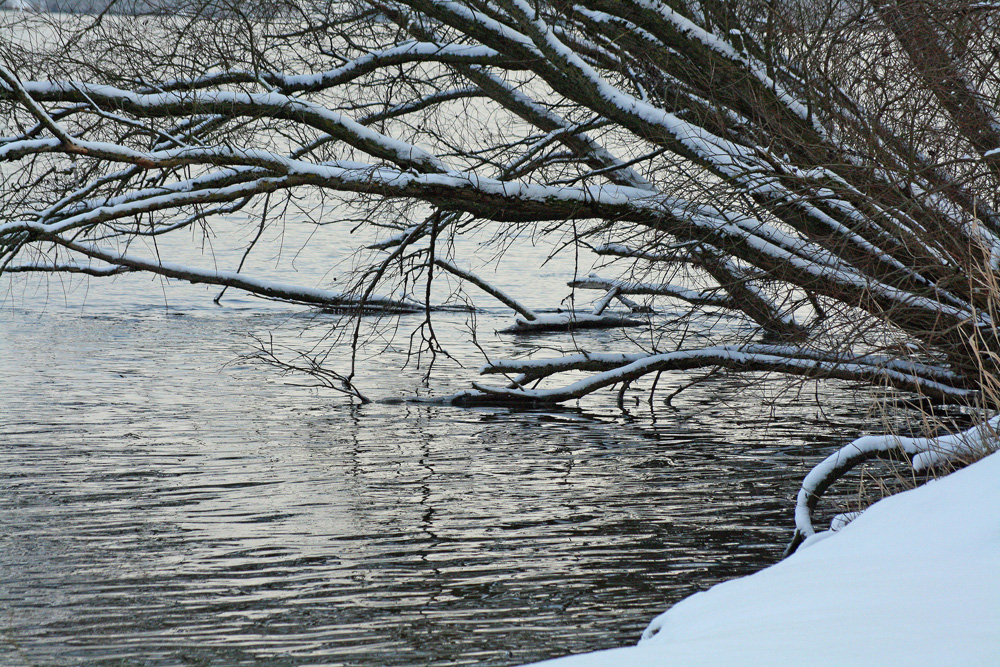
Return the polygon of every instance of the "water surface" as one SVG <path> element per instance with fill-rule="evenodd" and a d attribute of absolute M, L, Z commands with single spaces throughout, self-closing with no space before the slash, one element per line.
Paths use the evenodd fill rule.
<path fill-rule="evenodd" d="M 238 359 L 252 348 L 249 332 L 309 348 L 332 326 L 333 318 L 232 294 L 217 308 L 204 288 L 177 288 L 132 275 L 109 284 L 9 282 L 0 312 L 0 665 L 513 665 L 548 657 L 634 643 L 649 619 L 684 596 L 775 562 L 790 534 L 791 503 L 808 466 L 857 430 L 864 417 L 845 392 L 830 384 L 819 395 L 722 376 L 688 390 L 674 401 L 676 409 L 629 404 L 629 415 L 616 409 L 609 393 L 558 410 L 519 411 L 415 405 L 349 405 L 343 397 Z M 399 341 L 367 352 L 360 386 L 377 397 L 420 392 L 424 368 L 404 364 L 405 346 Z M 464 315 L 446 316 L 438 327 L 444 340 L 462 350 Z M 509 337 L 483 336 L 486 352 L 499 357 L 529 343 Z M 576 341 L 593 350 L 615 345 L 613 332 L 593 332 Z M 481 312 L 479 323 L 488 332 L 510 318 L 507 312 Z M 446 372 L 455 389 L 468 387 L 469 365 Z M 420 323 L 416 315 L 399 323 L 404 331 Z M 680 386 L 684 377 L 664 377 L 665 386 Z M 554 337 L 550 344 L 566 348 L 574 341 Z M 530 277 L 510 275 L 514 290 Z"/>

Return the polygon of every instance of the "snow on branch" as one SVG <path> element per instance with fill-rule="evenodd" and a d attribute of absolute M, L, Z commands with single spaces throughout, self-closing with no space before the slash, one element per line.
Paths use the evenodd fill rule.
<path fill-rule="evenodd" d="M 576 126 L 547 106 L 533 99 L 522 91 L 520 85 L 514 85 L 484 67 L 455 64 L 455 68 L 474 84 L 485 95 L 504 108 L 546 133 L 550 139 L 559 141 L 594 168 L 602 170 L 612 183 L 652 191 L 657 190 L 650 182 L 606 148 L 585 133 L 577 130 Z M 432 40 L 435 36 L 424 24 L 401 17 L 400 26 L 422 40 Z"/>
<path fill-rule="evenodd" d="M 643 283 L 601 278 L 595 274 L 590 274 L 587 278 L 577 279 L 566 283 L 571 287 L 581 289 L 617 290 L 617 293 L 628 295 L 649 295 L 673 297 L 695 305 L 705 305 L 723 308 L 736 308 L 735 302 L 727 296 L 708 291 L 700 291 L 663 283 Z"/>
<path fill-rule="evenodd" d="M 521 334 L 541 332 L 561 332 L 580 329 L 610 329 L 624 327 L 631 327 L 648 326 L 648 321 L 631 318 L 626 315 L 618 314 L 587 313 L 574 311 L 561 311 L 563 312 L 536 314 L 534 319 L 528 320 L 520 316 L 516 317 L 514 325 L 499 332 Z"/>
<path fill-rule="evenodd" d="M 606 315 L 571 312 L 539 313 L 529 308 L 502 290 L 473 273 L 459 268 L 444 259 L 435 258 L 436 265 L 483 290 L 517 313 L 514 325 L 501 331 L 501 333 L 529 333 L 589 328 L 612 328 L 624 326 L 643 326 L 646 322 L 635 320 L 619 315 Z"/>
<path fill-rule="evenodd" d="M 828 244 L 842 260 L 863 254 L 885 265 L 867 263 L 874 282 L 892 281 L 890 286 L 898 290 L 908 281 L 916 281 L 932 289 L 936 282 L 915 270 L 921 261 L 903 265 L 897 259 L 908 251 L 893 241 L 870 216 L 879 210 L 870 206 L 864 212 L 852 203 L 860 192 L 844 181 L 844 197 L 827 206 L 823 192 L 829 190 L 831 172 L 802 170 L 773 152 L 766 153 L 756 146 L 743 144 L 640 99 L 612 84 L 561 40 L 528 3 L 513 2 L 507 9 L 515 17 L 519 32 L 514 42 L 522 47 L 526 36 L 545 57 L 534 70 L 556 91 L 647 138 L 709 168 L 713 173 L 734 183 L 787 222 L 803 229 L 818 224 L 830 227 L 842 242 Z M 786 117 L 809 129 L 807 143 L 827 142 L 829 138 L 819 121 L 800 103 L 769 78 L 762 66 L 671 9 L 644 3 L 634 3 L 649 11 L 649 17 L 674 36 L 688 41 L 689 48 L 714 54 L 743 77 L 748 69 L 761 85 L 758 92 L 765 97 L 777 96 L 778 108 L 788 112 Z M 433 3 L 434 16 L 499 48 L 510 35 L 505 30 L 491 31 L 468 12 L 456 9 L 455 3 Z M 891 240 L 892 254 L 872 244 L 872 236 Z M 850 228 L 866 228 L 867 237 Z M 828 148 L 839 151 L 840 147 L 833 141 Z M 934 296 L 949 298 L 943 291 Z"/>
<path fill-rule="evenodd" d="M 221 90 L 205 91 L 142 93 L 125 90 L 111 86 L 76 82 L 43 82 L 33 81 L 20 84 L 24 94 L 37 101 L 43 101 L 98 104 L 140 117 L 171 117 L 213 114 L 229 118 L 243 116 L 258 118 L 265 117 L 295 121 L 315 128 L 370 154 L 419 171 L 441 172 L 448 171 L 438 159 L 421 148 L 373 130 L 342 114 L 306 100 L 277 93 L 241 93 Z M 68 140 L 57 134 L 64 144 Z"/>
<path fill-rule="evenodd" d="M 596 216 L 652 221 L 662 226 L 671 221 L 678 236 L 717 236 L 713 243 L 775 272 L 776 278 L 822 290 L 839 299 L 852 298 L 856 302 L 873 301 L 884 304 L 881 308 L 913 312 L 915 316 L 937 320 L 943 317 L 963 321 L 982 319 L 983 315 L 876 282 L 843 265 L 838 268 L 830 267 L 820 251 L 769 226 L 750 226 L 748 220 L 707 217 L 666 210 L 648 192 L 619 186 L 555 187 L 493 180 L 473 174 L 420 174 L 354 163 L 318 165 L 289 159 L 263 151 L 211 151 L 215 158 L 283 168 L 287 176 L 263 178 L 249 183 L 213 188 L 202 192 L 178 191 L 115 207 L 101 206 L 79 213 L 51 227 L 35 223 L 15 222 L 0 224 L 0 235 L 21 232 L 52 233 L 85 223 L 99 222 L 152 210 L 162 210 L 193 203 L 231 201 L 255 194 L 311 183 L 344 191 L 380 193 L 387 196 L 418 197 L 436 204 L 448 204 L 494 220 L 573 218 Z M 165 160 L 192 159 L 204 149 L 175 149 L 139 154 L 142 159 L 163 156 Z M 674 214 L 688 217 L 670 220 Z"/>
<path fill-rule="evenodd" d="M 196 284 L 211 284 L 236 288 L 262 297 L 335 309 L 345 309 L 357 308 L 361 303 L 359 299 L 351 295 L 315 288 L 302 287 L 279 282 L 260 279 L 229 271 L 211 271 L 174 263 L 150 260 L 57 237 L 48 239 L 70 250 L 115 266 L 125 267 L 132 270 L 144 271 Z M 363 304 L 364 309 L 391 312 L 422 312 L 425 307 L 414 302 L 383 297 L 368 297 Z"/>
<path fill-rule="evenodd" d="M 127 266 L 115 265 L 104 267 L 99 267 L 77 264 L 23 264 L 3 267 L 3 273 L 56 273 L 83 274 L 98 277 L 111 276 L 138 270 Z"/>
<path fill-rule="evenodd" d="M 535 312 L 499 288 L 489 283 L 473 273 L 459 268 L 453 264 L 441 258 L 435 258 L 434 264 L 479 288 L 516 312 L 527 321 L 534 321 L 539 317 Z"/>
<path fill-rule="evenodd" d="M 424 402 L 462 406 L 497 405 L 547 405 L 576 399 L 605 387 L 633 381 L 646 374 L 671 370 L 688 370 L 704 367 L 724 368 L 737 371 L 775 372 L 817 378 L 832 377 L 886 384 L 919 392 L 929 398 L 946 401 L 970 400 L 976 395 L 975 391 L 933 380 L 931 371 L 924 377 L 894 367 L 890 364 L 878 365 L 885 359 L 869 356 L 845 357 L 838 361 L 817 351 L 779 345 L 750 345 L 746 346 L 722 346 L 660 354 L 634 353 L 599 353 L 583 352 L 558 358 L 519 360 L 500 360 L 489 363 L 479 369 L 481 374 L 504 374 L 512 377 L 511 387 L 499 387 L 473 383 L 474 389 L 432 398 L 388 399 L 388 402 Z M 594 372 L 591 377 L 558 389 L 525 389 L 524 385 L 567 371 Z M 927 367 L 940 379 L 948 374 L 946 370 Z M 957 450 L 957 443 L 951 445 Z"/>
<path fill-rule="evenodd" d="M 593 308 L 592 315 L 596 316 L 600 316 L 615 298 L 619 296 L 620 290 L 618 287 L 613 287 L 607 290 L 606 294 L 595 302 Z"/>
<path fill-rule="evenodd" d="M 876 304 L 880 312 L 892 309 L 913 313 L 914 326 L 925 327 L 924 322 L 947 317 L 959 322 L 983 318 L 969 309 L 873 280 L 818 246 L 765 223 L 747 217 L 709 211 L 705 206 L 693 210 L 672 200 L 666 203 L 646 190 L 610 185 L 577 187 L 549 186 L 491 179 L 472 172 L 419 173 L 352 162 L 317 164 L 288 158 L 263 150 L 187 147 L 145 152 L 99 142 L 76 142 L 85 152 L 135 164 L 170 167 L 201 162 L 267 169 L 285 175 L 198 192 L 180 192 L 154 196 L 128 207 L 98 207 L 76 215 L 73 225 L 89 219 L 96 222 L 152 210 L 163 210 L 193 203 L 230 201 L 250 195 L 308 184 L 344 191 L 424 199 L 445 209 L 466 211 L 491 220 L 535 220 L 595 217 L 630 220 L 671 230 L 678 238 L 705 241 L 772 273 L 774 278 L 823 292 L 840 300 Z M 0 234 L 29 230 L 24 223 L 0 223 Z M 62 222 L 63 229 L 72 226 L 69 221 Z"/>
<path fill-rule="evenodd" d="M 944 401 L 968 400 L 976 396 L 976 391 L 945 382 L 942 374 L 920 374 L 918 366 L 905 370 L 890 364 L 878 364 L 876 358 L 839 356 L 783 345 L 747 345 L 743 346 L 718 346 L 658 354 L 624 355 L 605 355 L 583 354 L 554 359 L 498 361 L 480 368 L 481 374 L 502 373 L 519 373 L 533 380 L 571 370 L 597 371 L 593 376 L 562 387 L 543 389 L 504 388 L 473 383 L 478 391 L 514 399 L 519 397 L 528 402 L 544 402 L 555 403 L 577 399 L 600 389 L 623 382 L 631 382 L 650 373 L 710 367 L 717 367 L 737 371 L 775 372 L 814 378 L 832 378 L 882 384 L 919 393 L 933 400 Z"/>
<path fill-rule="evenodd" d="M 596 254 L 604 256 L 614 256 L 646 260 L 652 262 L 660 262 L 671 263 L 685 261 L 694 261 L 693 249 L 699 245 L 695 242 L 690 242 L 677 245 L 671 249 L 676 251 L 670 253 L 656 252 L 645 248 L 641 249 L 613 243 L 596 246 L 592 249 Z"/>
<path fill-rule="evenodd" d="M 807 539 L 815 534 L 812 522 L 812 513 L 816 508 L 823 493 L 849 471 L 865 461 L 887 454 L 898 452 L 908 456 L 914 470 L 918 472 L 934 466 L 968 457 L 976 457 L 1000 447 L 1000 416 L 996 416 L 963 432 L 936 437 L 910 437 L 894 435 L 864 436 L 859 438 L 830 455 L 811 470 L 804 480 L 798 493 L 795 510 L 795 532 L 792 540 L 786 550 L 786 556 L 792 553 Z"/>
<path fill-rule="evenodd" d="M 508 70 L 523 68 L 523 64 L 492 49 L 480 45 L 440 44 L 410 40 L 380 51 L 367 53 L 335 69 L 309 74 L 286 74 L 279 72 L 256 72 L 231 70 L 206 74 L 197 77 L 167 81 L 157 87 L 164 92 L 183 91 L 220 87 L 243 83 L 264 83 L 278 88 L 286 94 L 298 92 L 315 92 L 344 84 L 381 69 L 409 63 L 434 62 L 456 65 L 496 65 Z"/>

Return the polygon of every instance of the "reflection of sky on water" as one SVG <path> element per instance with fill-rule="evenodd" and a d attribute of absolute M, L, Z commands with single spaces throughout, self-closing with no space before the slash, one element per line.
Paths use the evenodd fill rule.
<path fill-rule="evenodd" d="M 330 331 L 334 318 L 229 292 L 221 309 L 210 302 L 217 288 L 169 284 L 139 275 L 107 281 L 13 279 L 4 285 L 0 327 L 0 653 L 34 664 L 310 664 L 508 664 L 632 642 L 648 620 L 676 599 L 725 578 L 752 571 L 777 557 L 789 532 L 791 500 L 808 462 L 824 455 L 807 443 L 837 434 L 809 396 L 774 392 L 725 375 L 687 391 L 652 419 L 644 401 L 627 417 L 615 410 L 612 394 L 586 398 L 579 407 L 522 413 L 401 405 L 346 406 L 342 397 L 291 385 L 272 370 L 237 361 L 252 346 L 245 334 L 273 332 L 277 341 L 306 349 Z M 399 396 L 420 390 L 423 369 L 404 365 L 406 333 L 390 346 L 366 350 L 359 385 L 374 396 Z M 437 331 L 466 368 L 440 360 L 442 391 L 466 388 L 482 358 L 464 339 L 465 315 L 442 315 Z M 494 280 L 533 306 L 550 305 L 572 264 L 547 266 L 551 287 L 524 271 L 506 269 Z M 322 284 L 335 237 L 295 254 L 303 240 L 286 236 L 282 259 L 293 262 L 304 284 Z M 507 356 L 537 341 L 492 335 L 511 318 L 499 308 L 479 314 L 480 341 L 492 358 Z M 851 406 L 823 394 L 827 416 L 848 424 L 860 421 Z M 622 345 L 613 331 L 577 335 L 588 350 Z M 261 254 L 258 273 L 290 279 Z M 544 343 L 567 350 L 573 342 L 568 336 L 549 336 Z M 219 266 L 232 266 L 237 255 L 216 250 Z M 665 375 L 660 386 L 680 387 L 685 378 Z M 420 323 L 420 315 L 401 321 L 404 333 Z"/>
<path fill-rule="evenodd" d="M 149 664 L 178 664 L 182 659 L 269 664 L 329 663 L 509 663 L 633 641 L 646 621 L 673 600 L 723 578 L 753 570 L 776 556 L 787 533 L 788 502 L 802 474 L 804 410 L 765 433 L 723 418 L 724 397 L 737 406 L 742 389 L 733 382 L 693 390 L 684 410 L 629 422 L 609 409 L 530 412 L 382 405 L 349 408 L 340 398 L 277 382 L 267 368 L 221 365 L 245 350 L 243 332 L 290 325 L 285 312 L 206 311 L 180 317 L 154 312 L 93 317 L 55 307 L 40 315 L 6 309 L 0 319 L 3 419 L 0 470 L 0 615 L 4 629 L 0 640 L 41 665 L 129 658 Z M 420 372 L 384 372 L 374 382 L 382 392 L 413 385 Z M 747 415 L 764 418 L 760 407 L 745 406 Z M 812 415 L 814 431 L 832 431 Z"/>

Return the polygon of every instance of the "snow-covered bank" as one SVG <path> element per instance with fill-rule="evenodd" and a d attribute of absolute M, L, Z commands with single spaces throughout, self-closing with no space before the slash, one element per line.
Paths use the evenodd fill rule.
<path fill-rule="evenodd" d="M 652 621 L 639 645 L 537 663 L 553 667 L 705 665 L 1000 665 L 1000 456 L 999 452 L 957 472 L 913 490 L 881 500 L 837 533 L 818 533 L 789 558 L 754 575 L 723 583 L 683 600 Z"/>

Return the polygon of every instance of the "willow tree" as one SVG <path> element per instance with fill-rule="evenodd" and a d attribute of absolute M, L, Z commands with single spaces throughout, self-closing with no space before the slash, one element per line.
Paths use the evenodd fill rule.
<path fill-rule="evenodd" d="M 0 46 L 0 108 L 7 127 L 0 141 L 0 272 L 82 272 L 97 276 L 136 271 L 237 288 L 259 295 L 350 310 L 360 316 L 373 310 L 434 312 L 429 284 L 443 274 L 478 285 L 518 310 L 522 328 L 614 323 L 604 308 L 615 301 L 640 309 L 630 294 L 688 302 L 682 317 L 641 316 L 656 333 L 629 353 L 589 351 L 563 357 L 492 361 L 482 372 L 507 376 L 450 398 L 456 402 L 559 402 L 665 371 L 710 368 L 853 380 L 899 388 L 938 402 L 996 407 L 998 356 L 996 271 L 1000 257 L 1000 141 L 997 12 L 990 4 L 960 0 L 392 0 L 180 1 L 161 7 L 149 1 L 88 16 L 6 14 Z M 233 267 L 206 268 L 130 251 L 134 238 L 186 235 L 238 210 L 268 224 L 281 201 L 293 200 L 333 193 L 346 224 L 379 227 L 383 236 L 338 291 L 262 280 Z M 540 316 L 468 272 L 450 241 L 488 223 L 509 238 L 527 227 L 607 259 L 603 276 L 576 277 L 575 289 L 603 289 L 595 315 Z M 746 326 L 718 328 L 707 344 L 682 336 L 684 322 L 718 318 L 722 312 L 742 319 Z M 585 371 L 587 380 L 558 381 L 565 371 Z"/>

